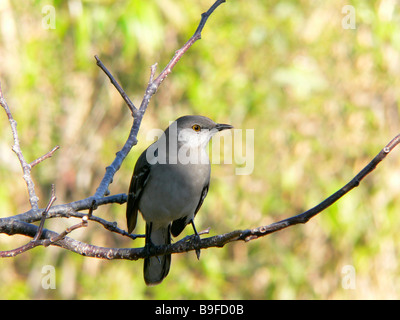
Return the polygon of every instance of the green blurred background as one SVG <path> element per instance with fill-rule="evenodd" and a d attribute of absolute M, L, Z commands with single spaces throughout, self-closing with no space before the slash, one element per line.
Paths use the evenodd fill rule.
<path fill-rule="evenodd" d="M 151 143 L 145 136 L 152 128 L 166 128 L 170 121 L 184 114 L 203 114 L 219 122 L 230 123 L 239 129 L 254 129 L 254 169 L 251 175 L 235 175 L 239 163 L 214 165 L 210 192 L 196 220 L 198 229 L 211 228 L 210 235 L 269 224 L 301 212 L 315 205 L 346 183 L 363 167 L 399 132 L 400 68 L 400 3 L 395 0 L 365 1 L 260 0 L 246 1 L 227 0 L 210 18 L 199 41 L 188 51 L 151 100 L 139 134 L 139 143 L 131 152 L 109 188 L 112 194 L 127 192 L 132 169 L 138 156 Z M 32 1 L 0 0 L 0 79 L 5 96 L 17 122 L 23 152 L 29 162 L 58 145 L 62 146 L 55 156 L 34 168 L 33 175 L 42 208 L 47 204 L 51 183 L 56 184 L 57 204 L 78 200 L 93 194 L 108 165 L 125 142 L 132 122 L 129 110 L 92 57 L 97 54 L 122 85 L 135 104 L 139 105 L 148 81 L 150 66 L 158 61 L 159 72 L 196 29 L 201 14 L 212 4 L 213 0 L 80 1 Z M 34 249 L 17 257 L 0 260 L 0 299 L 347 299 L 400 298 L 400 232 L 400 153 L 396 149 L 359 187 L 305 225 L 296 226 L 249 243 L 238 242 L 202 251 L 201 261 L 197 261 L 194 252 L 174 255 L 170 274 L 160 286 L 147 288 L 142 277 L 142 261 L 107 261 L 84 257 L 55 247 Z M 0 217 L 12 215 L 29 210 L 27 192 L 17 158 L 11 151 L 12 138 L 5 112 L 0 117 Z M 71 236 L 82 241 L 108 247 L 141 247 L 142 240 L 132 241 L 106 231 L 94 222 L 88 228 L 75 231 Z M 95 214 L 125 228 L 125 206 L 112 205 L 99 208 Z M 56 289 L 42 289 L 42 267 L 52 265 L 56 272 Z M 0 235 L 0 250 L 11 249 L 28 242 L 27 237 Z M 72 219 L 48 220 L 45 226 L 59 232 L 77 221 Z M 355 29 L 342 28 L 348 20 L 342 10 L 345 5 L 352 5 L 355 13 Z M 46 5 L 55 8 L 55 30 L 43 27 L 50 22 Z M 346 288 L 347 270 L 352 270 L 354 288 Z M 138 233 L 144 230 L 142 221 L 138 226 Z"/>

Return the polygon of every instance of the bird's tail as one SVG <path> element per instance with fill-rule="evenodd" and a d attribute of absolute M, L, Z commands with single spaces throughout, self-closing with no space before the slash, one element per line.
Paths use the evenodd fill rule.
<path fill-rule="evenodd" d="M 144 279 L 147 285 L 155 285 L 161 283 L 163 279 L 167 276 L 170 268 L 171 260 L 171 254 L 167 254 L 169 255 L 157 256 L 144 259 Z M 170 225 L 156 229 L 152 228 L 152 223 L 146 223 L 146 246 L 150 240 L 153 245 L 163 245 L 171 243 L 171 238 Z"/>

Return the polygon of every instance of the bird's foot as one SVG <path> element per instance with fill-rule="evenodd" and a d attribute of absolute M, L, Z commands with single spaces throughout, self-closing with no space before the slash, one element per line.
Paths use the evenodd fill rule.
<path fill-rule="evenodd" d="M 200 256 L 201 252 L 199 246 L 200 248 L 201 239 L 199 235 L 198 234 L 194 234 L 192 237 L 191 241 L 193 244 L 195 248 L 196 255 L 198 260 L 200 259 Z"/>
<path fill-rule="evenodd" d="M 144 248 L 146 255 L 151 256 L 153 256 L 155 251 L 157 247 L 157 246 L 152 243 L 154 242 L 148 241 L 147 241 Z M 158 260 L 160 264 L 161 262 L 159 256 L 155 256 Z"/>

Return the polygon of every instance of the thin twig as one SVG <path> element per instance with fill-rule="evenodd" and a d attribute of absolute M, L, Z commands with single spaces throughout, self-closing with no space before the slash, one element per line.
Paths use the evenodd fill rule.
<path fill-rule="evenodd" d="M 187 41 L 183 47 L 176 51 L 174 56 L 167 65 L 157 78 L 154 81 L 155 89 L 156 91 L 158 87 L 162 82 L 171 72 L 173 68 L 186 52 L 196 41 L 201 39 L 201 33 L 210 15 L 214 12 L 216 8 L 227 0 L 217 0 L 206 12 L 202 13 L 200 22 L 195 32 L 191 38 Z"/>
<path fill-rule="evenodd" d="M 39 240 L 42 234 L 42 232 L 46 218 L 47 214 L 52 206 L 56 199 L 55 192 L 55 187 L 53 183 L 52 185 L 51 196 L 47 206 L 46 207 L 42 214 L 42 216 L 38 230 L 38 231 L 34 238 L 33 237 L 33 241 Z"/>
<path fill-rule="evenodd" d="M 42 235 L 43 231 L 44 223 L 46 219 L 46 215 L 49 211 L 52 205 L 56 199 L 55 194 L 55 189 L 53 184 L 52 187 L 51 197 L 48 204 L 42 214 L 42 216 L 39 227 L 37 227 L 37 230 L 35 235 L 31 241 L 24 245 L 9 251 L 0 251 L 0 257 L 13 257 L 34 248 L 35 247 L 43 244 L 43 243 L 40 239 Z"/>
<path fill-rule="evenodd" d="M 110 81 L 114 86 L 120 94 L 123 99 L 131 111 L 133 117 L 135 117 L 137 112 L 137 109 L 132 102 L 121 86 L 118 83 L 99 58 L 97 57 L 99 56 L 95 55 L 96 62 L 97 64 L 103 71 L 108 77 Z"/>
<path fill-rule="evenodd" d="M 55 152 L 61 147 L 57 145 L 50 151 L 41 157 L 37 159 L 30 163 L 31 168 L 32 168 L 41 162 L 48 158 L 52 157 Z"/>
<path fill-rule="evenodd" d="M 65 229 L 63 232 L 56 236 L 49 239 L 47 239 L 43 242 L 43 246 L 47 247 L 48 246 L 62 240 L 70 233 L 75 230 L 83 227 L 87 227 L 88 223 L 88 221 L 87 216 L 84 216 L 81 222 Z"/>
<path fill-rule="evenodd" d="M 14 257 L 25 252 L 34 248 L 41 245 L 43 243 L 40 241 L 31 241 L 26 244 L 17 248 L 11 250 L 1 251 L 0 252 L 0 256 L 1 258 Z"/>
<path fill-rule="evenodd" d="M 31 176 L 31 165 L 27 163 L 23 155 L 20 145 L 17 129 L 17 123 L 14 119 L 9 108 L 7 103 L 5 99 L 0 84 L 0 104 L 4 109 L 7 115 L 10 124 L 14 142 L 12 149 L 18 158 L 23 171 L 23 177 L 27 186 L 29 197 L 29 201 L 33 210 L 38 210 L 39 208 L 38 203 L 39 199 L 36 194 L 35 190 L 35 186 Z"/>

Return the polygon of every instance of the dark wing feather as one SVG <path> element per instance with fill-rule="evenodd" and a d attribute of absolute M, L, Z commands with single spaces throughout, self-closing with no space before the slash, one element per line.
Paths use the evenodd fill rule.
<path fill-rule="evenodd" d="M 137 216 L 139 208 L 139 202 L 143 191 L 148 180 L 151 166 L 146 159 L 146 151 L 144 151 L 139 158 L 136 163 L 130 185 L 128 196 L 126 215 L 127 220 L 128 232 L 131 233 L 134 229 L 136 225 L 137 220 Z"/>
<path fill-rule="evenodd" d="M 196 208 L 194 216 L 196 216 L 197 213 L 200 209 L 202 205 L 204 200 L 206 197 L 208 193 L 209 187 L 209 183 L 207 183 L 207 185 L 203 188 L 200 200 Z"/>
<path fill-rule="evenodd" d="M 183 230 L 190 221 L 187 221 L 187 217 L 183 217 L 181 218 L 173 221 L 171 229 L 171 232 L 174 237 L 177 237 Z M 200 199 L 195 211 L 194 215 L 195 217 L 197 213 L 200 209 L 203 203 L 203 202 L 207 195 L 209 187 L 209 183 L 207 183 L 204 187 L 202 191 Z"/>

